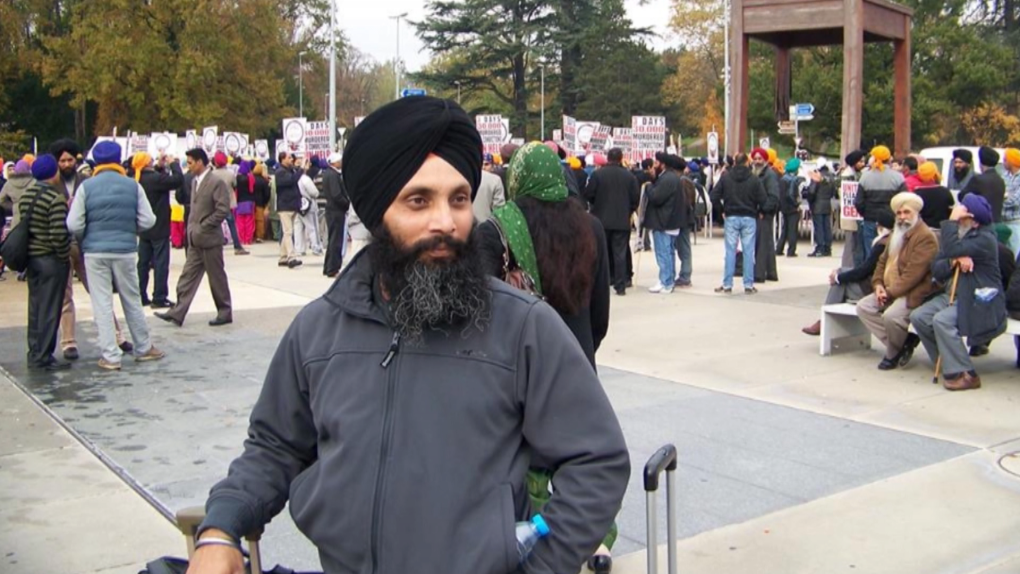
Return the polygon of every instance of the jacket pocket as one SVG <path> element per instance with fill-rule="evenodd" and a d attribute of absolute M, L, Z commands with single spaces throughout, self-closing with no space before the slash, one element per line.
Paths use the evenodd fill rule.
<path fill-rule="evenodd" d="M 509 483 L 502 483 L 498 490 L 500 507 L 498 515 L 501 521 L 503 546 L 505 558 L 505 572 L 509 573 L 517 571 L 519 564 L 516 535 L 516 518 L 512 487 Z"/>

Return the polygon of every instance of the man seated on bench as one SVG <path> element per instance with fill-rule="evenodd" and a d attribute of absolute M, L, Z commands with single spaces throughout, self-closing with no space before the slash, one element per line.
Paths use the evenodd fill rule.
<path fill-rule="evenodd" d="M 890 235 L 895 223 L 895 218 L 891 212 L 881 212 L 876 215 L 878 235 L 873 242 L 867 259 L 859 266 L 851 268 L 847 267 L 835 269 L 829 275 L 830 288 L 823 305 L 828 305 L 849 302 L 855 303 L 872 292 L 871 280 L 879 259 L 884 252 Z M 821 335 L 821 320 L 801 329 L 803 333 L 814 336 Z"/>
<path fill-rule="evenodd" d="M 985 198 L 971 193 L 951 211 L 950 220 L 942 223 L 940 251 L 932 266 L 934 278 L 944 284 L 946 291 L 937 295 L 912 312 L 910 320 L 933 363 L 942 357 L 943 386 L 950 391 L 980 389 L 981 381 L 975 370 L 962 337 L 967 337 L 970 344 L 984 344 L 1005 331 L 1007 315 L 996 246 L 996 238 L 991 228 L 992 220 L 991 207 Z M 954 304 L 949 303 L 955 267 L 959 267 L 959 274 L 955 291 L 956 299 Z"/>
<path fill-rule="evenodd" d="M 936 288 L 932 282 L 930 266 L 938 253 L 938 238 L 920 218 L 919 213 L 923 206 L 923 199 L 911 192 L 900 192 L 891 199 L 890 205 L 896 216 L 896 222 L 885 251 L 879 258 L 872 280 L 874 292 L 857 303 L 858 315 L 869 331 L 879 339 L 886 348 L 884 357 L 877 367 L 881 370 L 890 370 L 906 363 L 919 342 L 916 335 L 908 333 L 910 311 L 920 306 Z"/>

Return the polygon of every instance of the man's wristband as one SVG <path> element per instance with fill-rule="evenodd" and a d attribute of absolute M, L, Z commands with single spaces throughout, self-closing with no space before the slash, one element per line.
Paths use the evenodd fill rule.
<path fill-rule="evenodd" d="M 248 553 L 244 550 L 240 544 L 232 540 L 216 537 L 207 537 L 197 540 L 195 543 L 195 549 L 197 550 L 205 546 L 225 546 L 233 548 L 239 551 L 243 556 L 247 557 Z"/>

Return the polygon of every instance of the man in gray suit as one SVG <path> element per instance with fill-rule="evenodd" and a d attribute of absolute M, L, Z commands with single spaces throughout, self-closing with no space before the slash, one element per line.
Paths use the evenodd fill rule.
<path fill-rule="evenodd" d="M 493 172 L 493 159 L 491 154 L 485 154 L 481 182 L 473 202 L 473 212 L 478 223 L 488 220 L 495 209 L 505 204 L 505 191 L 501 178 Z"/>
<path fill-rule="evenodd" d="M 188 170 L 193 176 L 186 241 L 189 246 L 186 262 L 177 286 L 177 304 L 167 313 L 154 313 L 157 318 L 182 326 L 187 313 L 202 279 L 203 274 L 207 274 L 217 312 L 216 318 L 208 322 L 212 327 L 232 323 L 232 313 L 229 287 L 223 259 L 223 236 L 220 228 L 230 210 L 230 189 L 225 181 L 212 175 L 208 165 L 208 156 L 200 147 L 186 152 Z"/>

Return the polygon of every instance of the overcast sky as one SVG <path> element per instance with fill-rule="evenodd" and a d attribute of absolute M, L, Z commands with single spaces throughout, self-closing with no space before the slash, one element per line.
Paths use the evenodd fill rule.
<path fill-rule="evenodd" d="M 424 1 L 418 0 L 337 0 L 339 24 L 355 47 L 379 61 L 385 61 L 394 57 L 396 52 L 396 21 L 390 17 L 406 12 L 408 19 L 421 20 L 425 15 Z M 642 7 L 637 0 L 624 0 L 630 18 L 637 27 L 650 27 L 661 36 L 665 36 L 670 4 L 669 0 L 648 0 Z M 412 28 L 402 21 L 400 27 L 400 55 L 411 71 L 417 70 L 431 59 L 414 33 Z M 660 50 L 668 45 L 666 39 L 661 37 L 653 40 L 653 47 Z"/>

